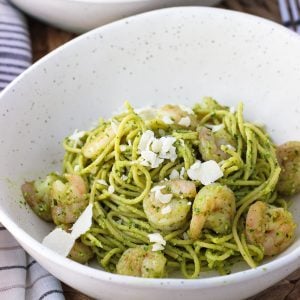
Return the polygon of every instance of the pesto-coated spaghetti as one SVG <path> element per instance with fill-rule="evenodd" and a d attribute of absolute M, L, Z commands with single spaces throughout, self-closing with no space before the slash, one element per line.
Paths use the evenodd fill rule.
<path fill-rule="evenodd" d="M 45 220 L 51 221 L 67 231 L 89 203 L 93 203 L 93 223 L 89 230 L 75 244 L 69 255 L 74 260 L 85 262 L 94 256 L 105 270 L 122 274 L 146 277 L 161 277 L 170 276 L 178 269 L 185 278 L 198 278 L 202 271 L 215 269 L 221 274 L 228 274 L 233 263 L 244 259 L 252 269 L 267 255 L 275 255 L 289 246 L 293 240 L 295 225 L 286 203 L 279 195 L 276 189 L 281 170 L 276 155 L 276 148 L 263 128 L 243 119 L 243 104 L 239 104 L 237 110 L 222 106 L 209 97 L 192 109 L 175 105 L 166 105 L 161 108 L 137 112 L 127 103 L 126 111 L 107 121 L 100 120 L 98 126 L 89 131 L 77 132 L 64 140 L 65 155 L 62 175 L 50 174 L 45 181 L 24 184 L 22 188 L 24 197 L 36 213 Z"/>

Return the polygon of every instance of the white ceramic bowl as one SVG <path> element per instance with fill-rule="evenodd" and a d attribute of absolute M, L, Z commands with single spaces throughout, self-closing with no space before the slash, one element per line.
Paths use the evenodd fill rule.
<path fill-rule="evenodd" d="M 40 241 L 50 230 L 50 225 L 45 223 L 18 202 L 22 199 L 19 186 L 26 179 L 32 179 L 60 169 L 60 161 L 63 155 L 61 140 L 76 128 L 87 128 L 100 116 L 107 117 L 128 99 L 134 105 L 139 107 L 150 104 L 179 103 L 190 105 L 206 95 L 211 95 L 223 103 L 234 105 L 243 99 L 247 118 L 264 122 L 277 143 L 300 138 L 299 118 L 300 106 L 300 39 L 297 35 L 274 23 L 248 15 L 219 9 L 190 7 L 169 9 L 152 12 L 122 20 L 87 33 L 58 49 L 34 65 L 10 85 L 0 96 L 0 192 L 0 220 L 32 256 L 49 271 L 63 281 L 90 296 L 103 299 L 143 300 L 164 299 L 197 299 L 231 300 L 245 298 L 266 288 L 281 279 L 300 266 L 300 243 L 299 226 L 296 240 L 288 250 L 255 269 L 245 269 L 227 276 L 217 276 L 195 280 L 173 279 L 145 279 L 111 274 L 76 263 L 60 256 L 41 245 Z M 299 225 L 300 223 L 300 199 L 296 199 L 291 208 Z"/>
<path fill-rule="evenodd" d="M 116 20 L 143 12 L 166 7 L 185 5 L 204 5 L 211 6 L 220 2 L 220 0 L 42 0 L 10 0 L 16 5 L 27 13 L 43 21 L 63 29 L 81 33 Z"/>

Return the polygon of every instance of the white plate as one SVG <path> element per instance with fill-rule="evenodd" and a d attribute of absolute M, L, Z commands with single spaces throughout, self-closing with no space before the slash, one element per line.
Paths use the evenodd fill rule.
<path fill-rule="evenodd" d="M 298 226 L 296 240 L 291 247 L 277 257 L 255 269 L 249 269 L 229 275 L 195 280 L 173 279 L 145 279 L 111 274 L 76 263 L 60 256 L 44 247 L 39 243 L 50 230 L 50 226 L 19 204 L 21 199 L 20 186 L 24 181 L 45 175 L 51 171 L 60 170 L 60 161 L 63 156 L 61 140 L 76 129 L 89 128 L 92 122 L 100 116 L 107 117 L 127 100 L 139 107 L 150 104 L 177 103 L 191 105 L 206 95 L 213 96 L 223 104 L 234 105 L 242 99 L 245 103 L 245 117 L 265 123 L 277 143 L 300 138 L 299 118 L 300 106 L 300 38 L 280 25 L 252 16 L 231 11 L 208 8 L 178 8 L 151 12 L 114 23 L 85 34 L 53 52 L 26 71 L 0 95 L 0 192 L 0 220 L 35 259 L 50 272 L 66 283 L 91 296 L 107 300 L 199 299 L 230 300 L 246 298 L 264 289 L 278 281 L 300 266 L 300 239 Z M 299 225 L 300 223 L 300 200 L 299 195 L 291 208 Z"/>
<path fill-rule="evenodd" d="M 41 0 L 10 0 L 16 5 L 27 13 L 37 18 L 50 24 L 66 30 L 73 31 L 79 33 L 84 32 L 97 27 L 122 18 L 148 11 L 165 7 L 185 5 L 203 5 L 212 6 L 220 2 L 219 0 Z"/>

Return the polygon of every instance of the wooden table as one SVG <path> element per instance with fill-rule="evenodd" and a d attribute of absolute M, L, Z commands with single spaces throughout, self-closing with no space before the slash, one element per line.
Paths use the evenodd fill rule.
<path fill-rule="evenodd" d="M 67 42 L 78 35 L 63 31 L 41 23 L 33 19 L 29 19 L 29 27 L 31 32 L 33 53 L 33 60 L 36 61 L 59 46 Z M 222 2 L 219 7 L 248 13 L 269 19 L 280 23 L 280 16 L 276 0 L 228 0 Z M 252 297 L 251 300 L 300 300 L 300 269 L 277 284 L 256 296 Z M 63 284 L 64 293 L 67 300 L 89 300 L 90 298 Z"/>

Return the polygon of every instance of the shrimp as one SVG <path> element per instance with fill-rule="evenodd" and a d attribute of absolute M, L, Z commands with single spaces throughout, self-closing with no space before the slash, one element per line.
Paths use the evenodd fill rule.
<path fill-rule="evenodd" d="M 277 147 L 277 157 L 282 170 L 278 182 L 277 189 L 280 194 L 290 196 L 300 192 L 300 141 L 291 141 Z"/>
<path fill-rule="evenodd" d="M 37 216 L 48 222 L 52 222 L 51 207 L 51 199 L 49 195 L 51 185 L 58 177 L 54 174 L 49 174 L 44 181 L 38 180 L 40 181 L 26 182 L 24 183 L 21 188 L 23 196 L 26 201 Z"/>
<path fill-rule="evenodd" d="M 193 209 L 192 218 L 190 224 L 189 235 L 191 239 L 195 240 L 199 238 L 203 228 L 207 228 L 221 234 L 228 232 L 231 228 L 236 208 L 235 199 L 234 193 L 226 186 L 222 185 L 218 183 L 213 183 L 202 188 L 198 193 L 196 197 L 193 205 Z"/>
<path fill-rule="evenodd" d="M 215 132 L 205 127 L 201 127 L 199 130 L 199 138 L 200 142 L 199 147 L 199 151 L 204 161 L 213 160 L 217 162 L 229 158 L 229 155 L 221 150 L 221 145 L 230 145 L 234 147 L 236 146 L 236 142 L 233 139 L 227 132 L 225 129 L 221 129 Z"/>
<path fill-rule="evenodd" d="M 111 140 L 115 137 L 115 133 L 111 125 L 104 130 L 104 132 L 101 132 L 90 140 L 91 141 L 86 142 L 84 146 L 82 147 L 82 151 L 83 155 L 87 158 L 93 158 L 99 154 Z"/>
<path fill-rule="evenodd" d="M 144 211 L 150 224 L 155 228 L 165 231 L 175 230 L 181 228 L 187 220 L 187 216 L 190 210 L 191 204 L 188 200 L 194 198 L 196 194 L 196 187 L 194 182 L 180 179 L 174 179 L 176 180 L 162 181 L 151 190 L 148 196 L 144 198 L 143 205 Z"/>
<path fill-rule="evenodd" d="M 84 264 L 86 263 L 93 258 L 94 254 L 91 249 L 91 248 L 84 244 L 79 240 L 76 240 L 68 256 L 68 258 L 69 258 L 79 263 Z"/>
<path fill-rule="evenodd" d="M 158 110 L 158 116 L 161 118 L 165 117 L 169 117 L 174 123 L 181 126 L 186 127 L 196 128 L 197 124 L 197 120 L 195 115 L 192 111 L 190 112 L 186 111 L 180 107 L 181 106 L 168 104 L 163 106 Z M 182 123 L 184 124 L 181 123 L 183 118 L 187 118 L 187 120 L 190 124 L 186 126 L 188 124 Z"/>
<path fill-rule="evenodd" d="M 78 238 L 75 242 L 68 255 L 68 258 L 72 259 L 72 260 L 82 264 L 88 263 L 87 262 L 94 257 L 94 254 L 90 247 L 89 247 L 81 242 Z M 69 233 L 71 232 L 72 225 L 70 224 L 62 224 L 58 226 L 58 227 Z"/>
<path fill-rule="evenodd" d="M 122 255 L 117 264 L 116 269 L 118 274 L 125 275 L 148 278 L 160 278 L 164 276 L 166 272 L 165 271 L 166 259 L 162 253 L 158 252 L 147 251 L 142 247 L 138 247 L 134 248 L 130 248 L 125 251 Z"/>
<path fill-rule="evenodd" d="M 284 209 L 273 206 L 261 201 L 258 201 L 250 206 L 246 219 L 246 236 L 248 241 L 253 244 L 263 246 L 265 255 L 270 256 L 278 254 L 287 248 L 292 243 L 295 236 L 295 231 L 296 225 L 292 217 L 291 213 Z"/>
<path fill-rule="evenodd" d="M 79 175 L 69 174 L 65 174 L 64 177 L 67 181 L 64 184 L 63 179 L 53 182 L 50 193 L 50 196 L 52 200 L 51 212 L 54 223 L 58 225 L 61 224 L 67 224 L 74 223 L 78 218 L 88 204 L 87 191 L 86 183 L 84 181 Z"/>

